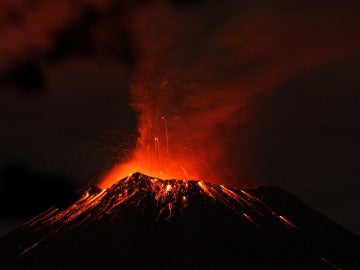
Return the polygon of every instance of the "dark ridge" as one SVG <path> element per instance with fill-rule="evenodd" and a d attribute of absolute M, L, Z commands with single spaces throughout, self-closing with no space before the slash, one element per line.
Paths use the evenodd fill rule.
<path fill-rule="evenodd" d="M 0 245 L 0 261 L 3 265 L 2 269 L 130 269 L 136 268 L 167 269 L 339 269 L 357 269 L 359 265 L 360 243 L 359 238 L 316 212 L 285 191 L 275 186 L 261 186 L 257 188 L 242 190 L 196 181 L 160 180 L 137 173 L 119 181 L 107 189 L 90 188 L 75 202 L 66 209 L 52 208 L 36 217 L 1 240 Z"/>

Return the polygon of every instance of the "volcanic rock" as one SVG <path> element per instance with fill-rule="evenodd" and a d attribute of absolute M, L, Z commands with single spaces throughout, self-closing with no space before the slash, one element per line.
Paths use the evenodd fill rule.
<path fill-rule="evenodd" d="M 360 269 L 360 238 L 323 216 L 306 205 L 287 192 L 276 186 L 260 186 L 256 188 L 243 190 L 198 181 L 162 180 L 136 173 L 119 181 L 107 189 L 90 188 L 71 205 L 63 209 L 55 207 L 51 208 L 32 219 L 2 239 L 0 243 L 0 269 L 141 269 L 145 268 L 158 269 Z"/>

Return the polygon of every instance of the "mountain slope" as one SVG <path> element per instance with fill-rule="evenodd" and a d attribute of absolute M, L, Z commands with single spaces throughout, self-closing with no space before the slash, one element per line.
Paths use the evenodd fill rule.
<path fill-rule="evenodd" d="M 289 193 L 275 186 L 261 186 L 254 189 L 240 190 L 198 181 L 160 180 L 136 173 L 118 182 L 108 189 L 89 188 L 76 202 L 65 209 L 52 208 L 31 220 L 1 240 L 1 269 L 126 269 L 130 268 L 191 269 L 308 269 L 355 269 L 359 267 L 360 242 L 359 238 L 321 215 L 302 203 Z"/>

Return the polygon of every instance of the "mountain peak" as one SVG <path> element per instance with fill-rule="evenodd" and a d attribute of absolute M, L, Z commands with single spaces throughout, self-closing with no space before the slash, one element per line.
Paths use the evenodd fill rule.
<path fill-rule="evenodd" d="M 3 259 L 10 268 L 14 266 L 11 259 L 18 261 L 23 269 L 80 269 L 113 269 L 117 267 L 128 268 L 151 266 L 162 268 L 219 268 L 236 269 L 240 267 L 259 269 L 337 269 L 359 265 L 357 255 L 360 249 L 359 238 L 337 225 L 302 203 L 293 196 L 280 188 L 266 186 L 250 189 L 239 189 L 193 180 L 163 180 L 138 173 L 134 173 L 105 189 L 90 187 L 71 205 L 63 209 L 54 207 L 32 219 L 3 239 L 0 243 Z"/>
<path fill-rule="evenodd" d="M 110 187 L 105 189 L 101 189 L 94 187 L 90 187 L 76 202 L 65 209 L 53 208 L 26 223 L 31 227 L 56 226 L 62 226 L 67 223 L 70 226 L 78 226 L 84 223 L 90 222 L 101 219 L 106 215 L 117 215 L 119 208 L 125 207 L 127 208 L 132 207 L 136 211 L 142 211 L 142 214 L 146 213 L 152 216 L 153 220 L 168 220 L 175 216 L 176 218 L 176 213 L 186 211 L 188 207 L 192 204 L 197 207 L 203 204 L 209 204 L 213 207 L 229 211 L 257 227 L 263 227 L 262 221 L 266 216 L 268 224 L 269 218 L 273 222 L 275 226 L 281 224 L 295 230 L 300 230 L 299 228 L 280 213 L 277 213 L 259 198 L 252 194 L 253 190 L 240 190 L 232 188 L 200 181 L 190 180 L 164 180 L 144 175 L 140 173 L 135 173 L 125 178 L 118 181 Z"/>

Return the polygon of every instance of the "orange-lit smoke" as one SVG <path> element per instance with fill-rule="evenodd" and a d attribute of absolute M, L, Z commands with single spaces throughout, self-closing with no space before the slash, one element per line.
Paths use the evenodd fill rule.
<path fill-rule="evenodd" d="M 34 57 L 34 52 L 45 52 L 51 50 L 55 46 L 56 42 L 54 39 L 57 33 L 65 30 L 74 22 L 82 16 L 87 8 L 96 10 L 101 14 L 106 12 L 114 5 L 111 0 L 104 0 L 100 1 L 94 0 L 80 0 L 75 2 L 77 3 L 62 0 L 44 1 L 34 1 L 31 3 L 25 0 L 17 1 L 0 1 L 0 8 L 0 71 L 3 71 L 15 64 L 22 61 L 31 61 Z M 9 14 L 13 14 L 19 18 L 20 22 L 14 23 L 7 18 Z"/>
<path fill-rule="evenodd" d="M 255 99 L 269 94 L 288 81 L 304 72 L 332 62 L 341 61 L 353 56 L 359 45 L 359 39 L 354 35 L 357 16 L 351 7 L 336 4 L 324 6 L 311 2 L 303 4 L 301 8 L 294 4 L 286 4 L 282 1 L 274 1 L 271 5 L 264 3 L 245 4 L 240 1 L 225 1 L 219 10 L 218 4 L 197 5 L 190 8 L 176 8 L 163 2 L 149 4 L 131 11 L 125 20 L 138 47 L 139 60 L 138 67 L 131 80 L 132 96 L 131 104 L 138 115 L 140 136 L 134 150 L 127 161 L 117 165 L 102 179 L 100 186 L 105 187 L 135 171 L 162 178 L 198 179 L 219 183 L 231 183 L 229 171 L 234 175 L 247 174 L 247 139 L 240 134 L 233 131 L 251 124 L 252 116 L 257 109 Z M 239 147 L 229 149 L 228 145 L 235 141 Z"/>

